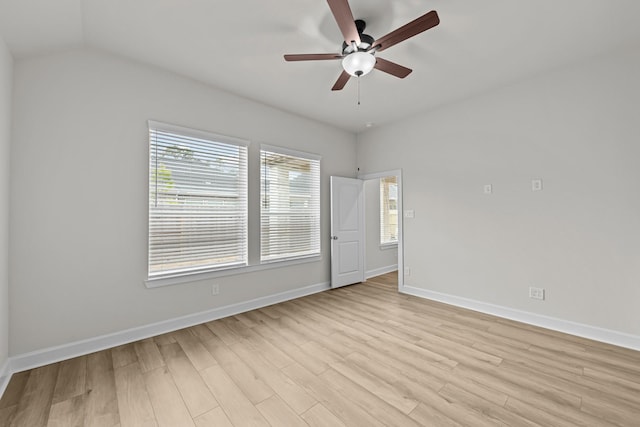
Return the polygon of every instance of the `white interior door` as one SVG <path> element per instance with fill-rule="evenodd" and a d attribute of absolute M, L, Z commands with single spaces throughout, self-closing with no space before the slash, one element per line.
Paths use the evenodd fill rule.
<path fill-rule="evenodd" d="M 334 288 L 364 281 L 365 275 L 364 258 L 364 203 L 363 180 L 332 176 L 330 181 L 331 203 L 331 287 Z"/>

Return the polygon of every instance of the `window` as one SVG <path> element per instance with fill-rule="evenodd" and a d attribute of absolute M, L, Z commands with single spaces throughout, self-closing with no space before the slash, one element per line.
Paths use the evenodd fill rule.
<path fill-rule="evenodd" d="M 398 244 L 398 212 L 397 208 L 398 192 L 397 180 L 396 176 L 389 176 L 380 179 L 380 245 Z"/>
<path fill-rule="evenodd" d="M 300 153 L 273 147 L 262 146 L 261 155 L 261 262 L 279 261 L 316 255 L 320 255 L 320 157 L 313 155 Z"/>
<path fill-rule="evenodd" d="M 247 142 L 197 131 L 150 121 L 149 126 L 150 157 L 149 172 L 149 256 L 148 279 L 169 277 L 247 264 Z"/>

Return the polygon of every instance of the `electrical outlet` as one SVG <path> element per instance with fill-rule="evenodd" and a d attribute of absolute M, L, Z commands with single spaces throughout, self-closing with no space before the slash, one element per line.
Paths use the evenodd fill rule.
<path fill-rule="evenodd" d="M 529 297 L 535 299 L 544 300 L 545 298 L 545 292 L 544 288 L 530 287 L 529 288 Z"/>
<path fill-rule="evenodd" d="M 411 275 L 411 271 L 410 268 L 406 267 L 404 269 L 404 274 L 405 276 L 409 276 Z"/>
<path fill-rule="evenodd" d="M 532 181 L 532 191 L 541 191 L 542 189 L 542 180 L 540 179 L 535 179 L 533 180 Z"/>
<path fill-rule="evenodd" d="M 492 194 L 492 185 L 490 184 L 485 184 L 483 188 L 484 194 Z"/>
<path fill-rule="evenodd" d="M 220 291 L 219 285 L 217 284 L 213 284 L 212 287 L 212 295 L 218 295 Z"/>

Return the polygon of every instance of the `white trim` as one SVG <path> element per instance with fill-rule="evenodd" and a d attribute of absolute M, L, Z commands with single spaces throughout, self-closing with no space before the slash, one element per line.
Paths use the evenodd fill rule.
<path fill-rule="evenodd" d="M 151 120 L 148 120 L 148 126 L 149 130 L 153 129 L 154 130 L 162 131 L 171 133 L 175 133 L 189 137 L 230 144 L 238 146 L 249 147 L 250 141 L 235 137 L 218 134 L 207 131 L 185 127 Z"/>
<path fill-rule="evenodd" d="M 399 292 L 460 307 L 532 325 L 589 339 L 635 350 L 640 350 L 640 336 L 625 333 L 571 321 L 519 310 L 447 294 L 404 285 Z"/>
<path fill-rule="evenodd" d="M 398 243 L 396 242 L 392 243 L 388 243 L 380 244 L 379 247 L 380 250 L 397 250 L 398 246 Z"/>
<path fill-rule="evenodd" d="M 7 359 L 4 363 L 0 370 L 0 399 L 2 396 L 11 378 L 12 374 L 10 367 L 10 359 Z"/>
<path fill-rule="evenodd" d="M 203 323 L 286 301 L 328 290 L 330 286 L 328 282 L 321 283 L 262 297 L 180 317 L 104 335 L 10 357 L 9 362 L 12 373 L 19 372 L 102 350 Z"/>
<path fill-rule="evenodd" d="M 397 264 L 394 265 L 392 265 L 371 270 L 366 271 L 365 274 L 365 279 L 366 279 L 395 271 L 399 268 Z"/>
<path fill-rule="evenodd" d="M 264 144 L 260 143 L 260 151 L 267 151 L 289 156 L 304 158 L 310 160 L 322 161 L 322 156 L 314 153 L 304 152 L 282 147 Z"/>
<path fill-rule="evenodd" d="M 266 263 L 237 267 L 231 267 L 224 269 L 200 272 L 187 273 L 180 275 L 168 277 L 162 277 L 143 280 L 146 288 L 153 288 L 195 282 L 202 281 L 214 278 L 244 274 L 276 268 L 281 268 L 301 264 L 322 261 L 322 255 L 314 255 L 305 258 L 301 258 L 286 260 L 273 261 Z"/>

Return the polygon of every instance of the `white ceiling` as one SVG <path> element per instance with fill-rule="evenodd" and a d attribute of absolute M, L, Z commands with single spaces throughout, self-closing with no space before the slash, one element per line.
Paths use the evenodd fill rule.
<path fill-rule="evenodd" d="M 520 80 L 544 71 L 617 49 L 640 46 L 640 0 L 350 0 L 354 17 L 368 21 L 367 33 L 377 38 L 431 10 L 438 11 L 442 24 L 382 52 L 380 56 L 413 69 L 413 73 L 401 80 L 376 70 L 360 79 L 361 105 L 357 105 L 357 85 L 354 77 L 339 93 L 329 90 L 341 72 L 340 61 L 284 62 L 282 54 L 339 52 L 342 39 L 325 0 L 0 0 L 0 33 L 14 56 L 21 58 L 76 46 L 94 47 L 167 69 L 254 100 L 356 132 L 364 131 L 366 122 L 381 125 L 412 114 Z"/>

